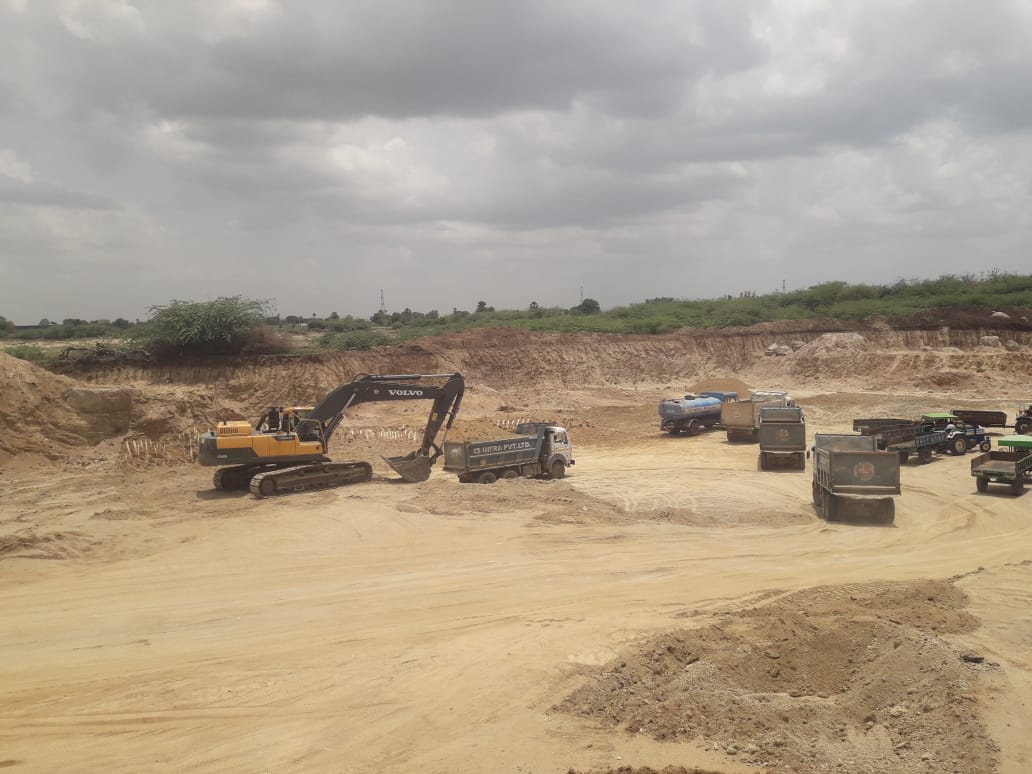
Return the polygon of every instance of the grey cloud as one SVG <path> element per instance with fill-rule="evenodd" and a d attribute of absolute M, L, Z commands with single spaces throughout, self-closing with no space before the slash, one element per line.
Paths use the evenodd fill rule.
<path fill-rule="evenodd" d="M 606 306 L 664 294 L 695 296 L 840 279 L 872 281 L 993 266 L 1026 270 L 1031 241 L 1032 101 L 1023 97 L 1032 61 L 1032 18 L 1026 2 L 766 2 L 545 2 L 487 4 L 471 0 L 352 2 L 229 3 L 204 0 L 74 3 L 38 1 L 18 13 L 0 10 L 0 157 L 32 171 L 33 184 L 0 177 L 0 240 L 7 260 L 31 270 L 38 255 L 65 264 L 69 280 L 41 281 L 20 298 L 0 296 L 0 314 L 46 302 L 29 320 L 67 304 L 61 316 L 135 316 L 168 298 L 239 294 L 277 298 L 281 307 L 310 306 L 311 292 L 280 281 L 284 262 L 319 280 L 314 311 L 364 312 L 384 283 L 393 303 L 418 308 L 468 307 L 462 293 L 497 304 L 564 303 L 587 278 Z M 128 275 L 151 279 L 129 310 L 118 284 Z M 99 280 L 84 299 L 82 265 L 94 266 Z"/>
<path fill-rule="evenodd" d="M 42 206 L 94 210 L 110 210 L 119 209 L 119 205 L 107 197 L 68 190 L 54 184 L 21 181 L 0 175 L 0 204 L 34 206 Z"/>

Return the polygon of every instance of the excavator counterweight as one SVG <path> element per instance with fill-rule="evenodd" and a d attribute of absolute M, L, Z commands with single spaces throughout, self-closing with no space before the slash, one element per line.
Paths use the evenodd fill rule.
<path fill-rule="evenodd" d="M 213 481 L 216 489 L 231 490 L 249 489 L 259 497 L 342 485 L 371 480 L 373 468 L 366 462 L 334 462 L 327 456 L 330 438 L 343 419 L 348 408 L 359 403 L 379 401 L 433 400 L 419 448 L 405 456 L 382 457 L 405 481 L 414 483 L 427 480 L 457 413 L 464 393 L 464 379 L 459 373 L 447 374 L 364 375 L 331 391 L 315 407 L 272 407 L 253 425 L 240 421 L 222 421 L 213 430 L 200 434 L 198 460 L 201 465 L 217 467 Z M 441 440 L 436 438 L 443 429 Z"/>

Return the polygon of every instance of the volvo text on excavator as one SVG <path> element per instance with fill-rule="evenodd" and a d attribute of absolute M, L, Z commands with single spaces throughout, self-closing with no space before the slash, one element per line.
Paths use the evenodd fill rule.
<path fill-rule="evenodd" d="M 218 467 L 213 478 L 215 488 L 225 490 L 248 489 L 260 497 L 367 481 L 372 478 L 372 467 L 365 461 L 334 462 L 327 456 L 330 438 L 343 419 L 346 410 L 356 404 L 375 401 L 433 400 L 420 447 L 408 455 L 383 459 L 408 482 L 418 482 L 428 479 L 433 464 L 441 454 L 444 440 L 457 414 L 464 392 L 464 379 L 459 373 L 447 374 L 364 375 L 331 391 L 315 407 L 271 407 L 253 426 L 245 421 L 221 421 L 215 428 L 200 435 L 198 460 L 201 465 Z M 436 437 L 443 427 L 444 433 L 439 444 Z"/>

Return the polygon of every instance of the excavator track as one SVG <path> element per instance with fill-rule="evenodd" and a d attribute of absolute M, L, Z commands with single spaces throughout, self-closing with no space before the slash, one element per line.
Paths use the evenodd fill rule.
<path fill-rule="evenodd" d="M 331 488 L 356 483 L 366 482 L 372 479 L 372 468 L 369 463 L 361 461 L 354 462 L 320 462 L 265 471 L 256 474 L 250 480 L 250 491 L 257 497 L 266 497 L 318 489 Z"/>
<path fill-rule="evenodd" d="M 251 479 L 266 466 L 260 465 L 242 465 L 216 469 L 213 476 L 213 484 L 215 489 L 223 491 L 242 491 L 248 489 Z"/>

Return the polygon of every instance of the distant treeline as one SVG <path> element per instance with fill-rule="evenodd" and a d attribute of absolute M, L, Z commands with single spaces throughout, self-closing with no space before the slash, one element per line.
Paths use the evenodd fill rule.
<path fill-rule="evenodd" d="M 571 307 L 543 307 L 532 301 L 522 310 L 499 310 L 480 300 L 471 311 L 453 309 L 451 313 L 379 310 L 367 318 L 333 313 L 326 317 L 270 314 L 271 302 L 232 297 L 206 302 L 173 301 L 166 305 L 153 307 L 147 321 L 65 319 L 59 325 L 43 319 L 36 328 L 18 328 L 0 316 L 0 336 L 21 344 L 5 351 L 27 359 L 43 359 L 47 354 L 29 341 L 116 338 L 126 340 L 126 347 L 151 351 L 159 360 L 186 356 L 366 349 L 414 338 L 485 327 L 515 327 L 534 331 L 657 334 L 684 328 L 721 328 L 775 321 L 822 318 L 858 321 L 869 317 L 906 318 L 936 310 L 983 308 L 1032 308 L 1032 276 L 992 271 L 986 275 L 945 275 L 933 280 L 901 280 L 887 286 L 828 282 L 799 290 L 758 295 L 752 292 L 701 301 L 663 297 L 605 310 L 590 297 Z M 303 347 L 293 343 L 289 334 L 314 331 L 322 333 Z"/>

